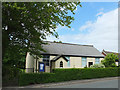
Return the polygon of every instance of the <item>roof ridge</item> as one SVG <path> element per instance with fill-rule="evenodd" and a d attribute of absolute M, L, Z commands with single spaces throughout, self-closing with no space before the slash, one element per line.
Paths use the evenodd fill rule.
<path fill-rule="evenodd" d="M 104 50 L 104 52 L 114 53 L 118 53 L 119 52 L 108 51 Z"/>
<path fill-rule="evenodd" d="M 46 41 L 45 42 L 55 43 L 62 44 L 73 45 L 84 46 L 88 46 L 93 47 L 93 45 L 84 45 L 71 43 L 65 43 L 61 42 L 63 43 L 58 42 Z"/>

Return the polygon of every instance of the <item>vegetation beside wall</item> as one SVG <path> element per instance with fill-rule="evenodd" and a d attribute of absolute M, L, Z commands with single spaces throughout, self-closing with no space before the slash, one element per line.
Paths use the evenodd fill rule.
<path fill-rule="evenodd" d="M 104 66 L 107 67 L 115 67 L 117 65 L 115 63 L 117 59 L 118 62 L 118 56 L 112 53 L 109 54 L 108 53 L 104 60 L 102 60 L 102 64 L 106 65 Z"/>
<path fill-rule="evenodd" d="M 27 73 L 29 74 L 25 73 L 21 74 L 19 80 L 19 84 L 20 86 L 32 84 L 44 83 L 59 82 L 73 80 L 89 79 L 95 78 L 110 77 L 114 77 L 119 75 L 120 77 L 120 74 L 118 74 L 118 68 L 114 67 L 115 68 L 93 68 L 77 69 L 55 69 L 54 68 L 53 73 Z M 120 69 L 119 70 L 120 72 Z"/>
<path fill-rule="evenodd" d="M 18 82 L 19 74 L 23 73 L 21 69 L 14 67 L 12 67 L 8 65 L 9 66 L 2 66 L 2 86 L 14 86 L 18 85 Z"/>
<path fill-rule="evenodd" d="M 106 66 L 101 63 L 97 64 L 95 64 L 90 66 L 90 68 L 106 68 L 104 67 Z"/>
<path fill-rule="evenodd" d="M 55 78 L 52 76 L 56 75 L 53 73 L 24 73 L 20 75 L 19 80 L 19 84 L 20 86 L 32 84 L 45 83 L 55 82 L 54 81 L 53 79 Z"/>

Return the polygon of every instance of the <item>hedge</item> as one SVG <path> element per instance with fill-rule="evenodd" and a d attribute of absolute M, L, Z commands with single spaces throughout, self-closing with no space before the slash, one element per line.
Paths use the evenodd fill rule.
<path fill-rule="evenodd" d="M 54 78 L 52 77 L 56 74 L 52 73 L 22 73 L 19 77 L 19 84 L 20 86 L 32 84 L 45 83 L 47 83 L 54 82 Z M 52 78 L 53 78 L 53 79 L 52 80 Z"/>
<path fill-rule="evenodd" d="M 89 79 L 96 78 L 111 77 L 120 76 L 120 73 L 117 72 L 120 71 L 120 68 L 118 71 L 118 68 L 85 68 L 83 69 L 55 69 L 54 68 L 53 73 L 24 73 L 20 75 L 19 80 L 19 84 L 20 86 L 32 84 L 44 83 L 59 82 L 73 80 Z"/>
<path fill-rule="evenodd" d="M 118 70 L 118 68 L 86 68 L 82 69 L 55 69 L 54 72 L 55 73 L 61 77 L 61 79 L 65 80 L 69 80 L 84 79 L 99 78 L 106 77 L 111 77 L 118 76 L 119 75 Z"/>
<path fill-rule="evenodd" d="M 2 68 L 2 86 L 14 86 L 18 85 L 18 82 L 19 74 L 23 72 L 18 68 L 9 66 L 10 65 L 3 65 Z"/>

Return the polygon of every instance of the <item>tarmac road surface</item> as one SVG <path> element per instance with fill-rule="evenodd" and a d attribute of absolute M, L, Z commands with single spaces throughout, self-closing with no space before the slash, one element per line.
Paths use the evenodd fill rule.
<path fill-rule="evenodd" d="M 94 81 L 88 82 L 90 81 L 83 83 L 78 83 L 66 85 L 56 86 L 48 87 L 51 88 L 118 88 L 118 79 L 114 78 L 115 79 L 108 80 L 104 79 L 106 80 L 100 80 Z"/>

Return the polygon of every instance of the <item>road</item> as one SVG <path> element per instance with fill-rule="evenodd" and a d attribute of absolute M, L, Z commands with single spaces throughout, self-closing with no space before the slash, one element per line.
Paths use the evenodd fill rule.
<path fill-rule="evenodd" d="M 113 79 L 111 80 L 104 80 L 96 81 L 81 83 L 74 84 L 66 85 L 56 86 L 48 87 L 51 88 L 118 88 L 118 79 Z"/>

